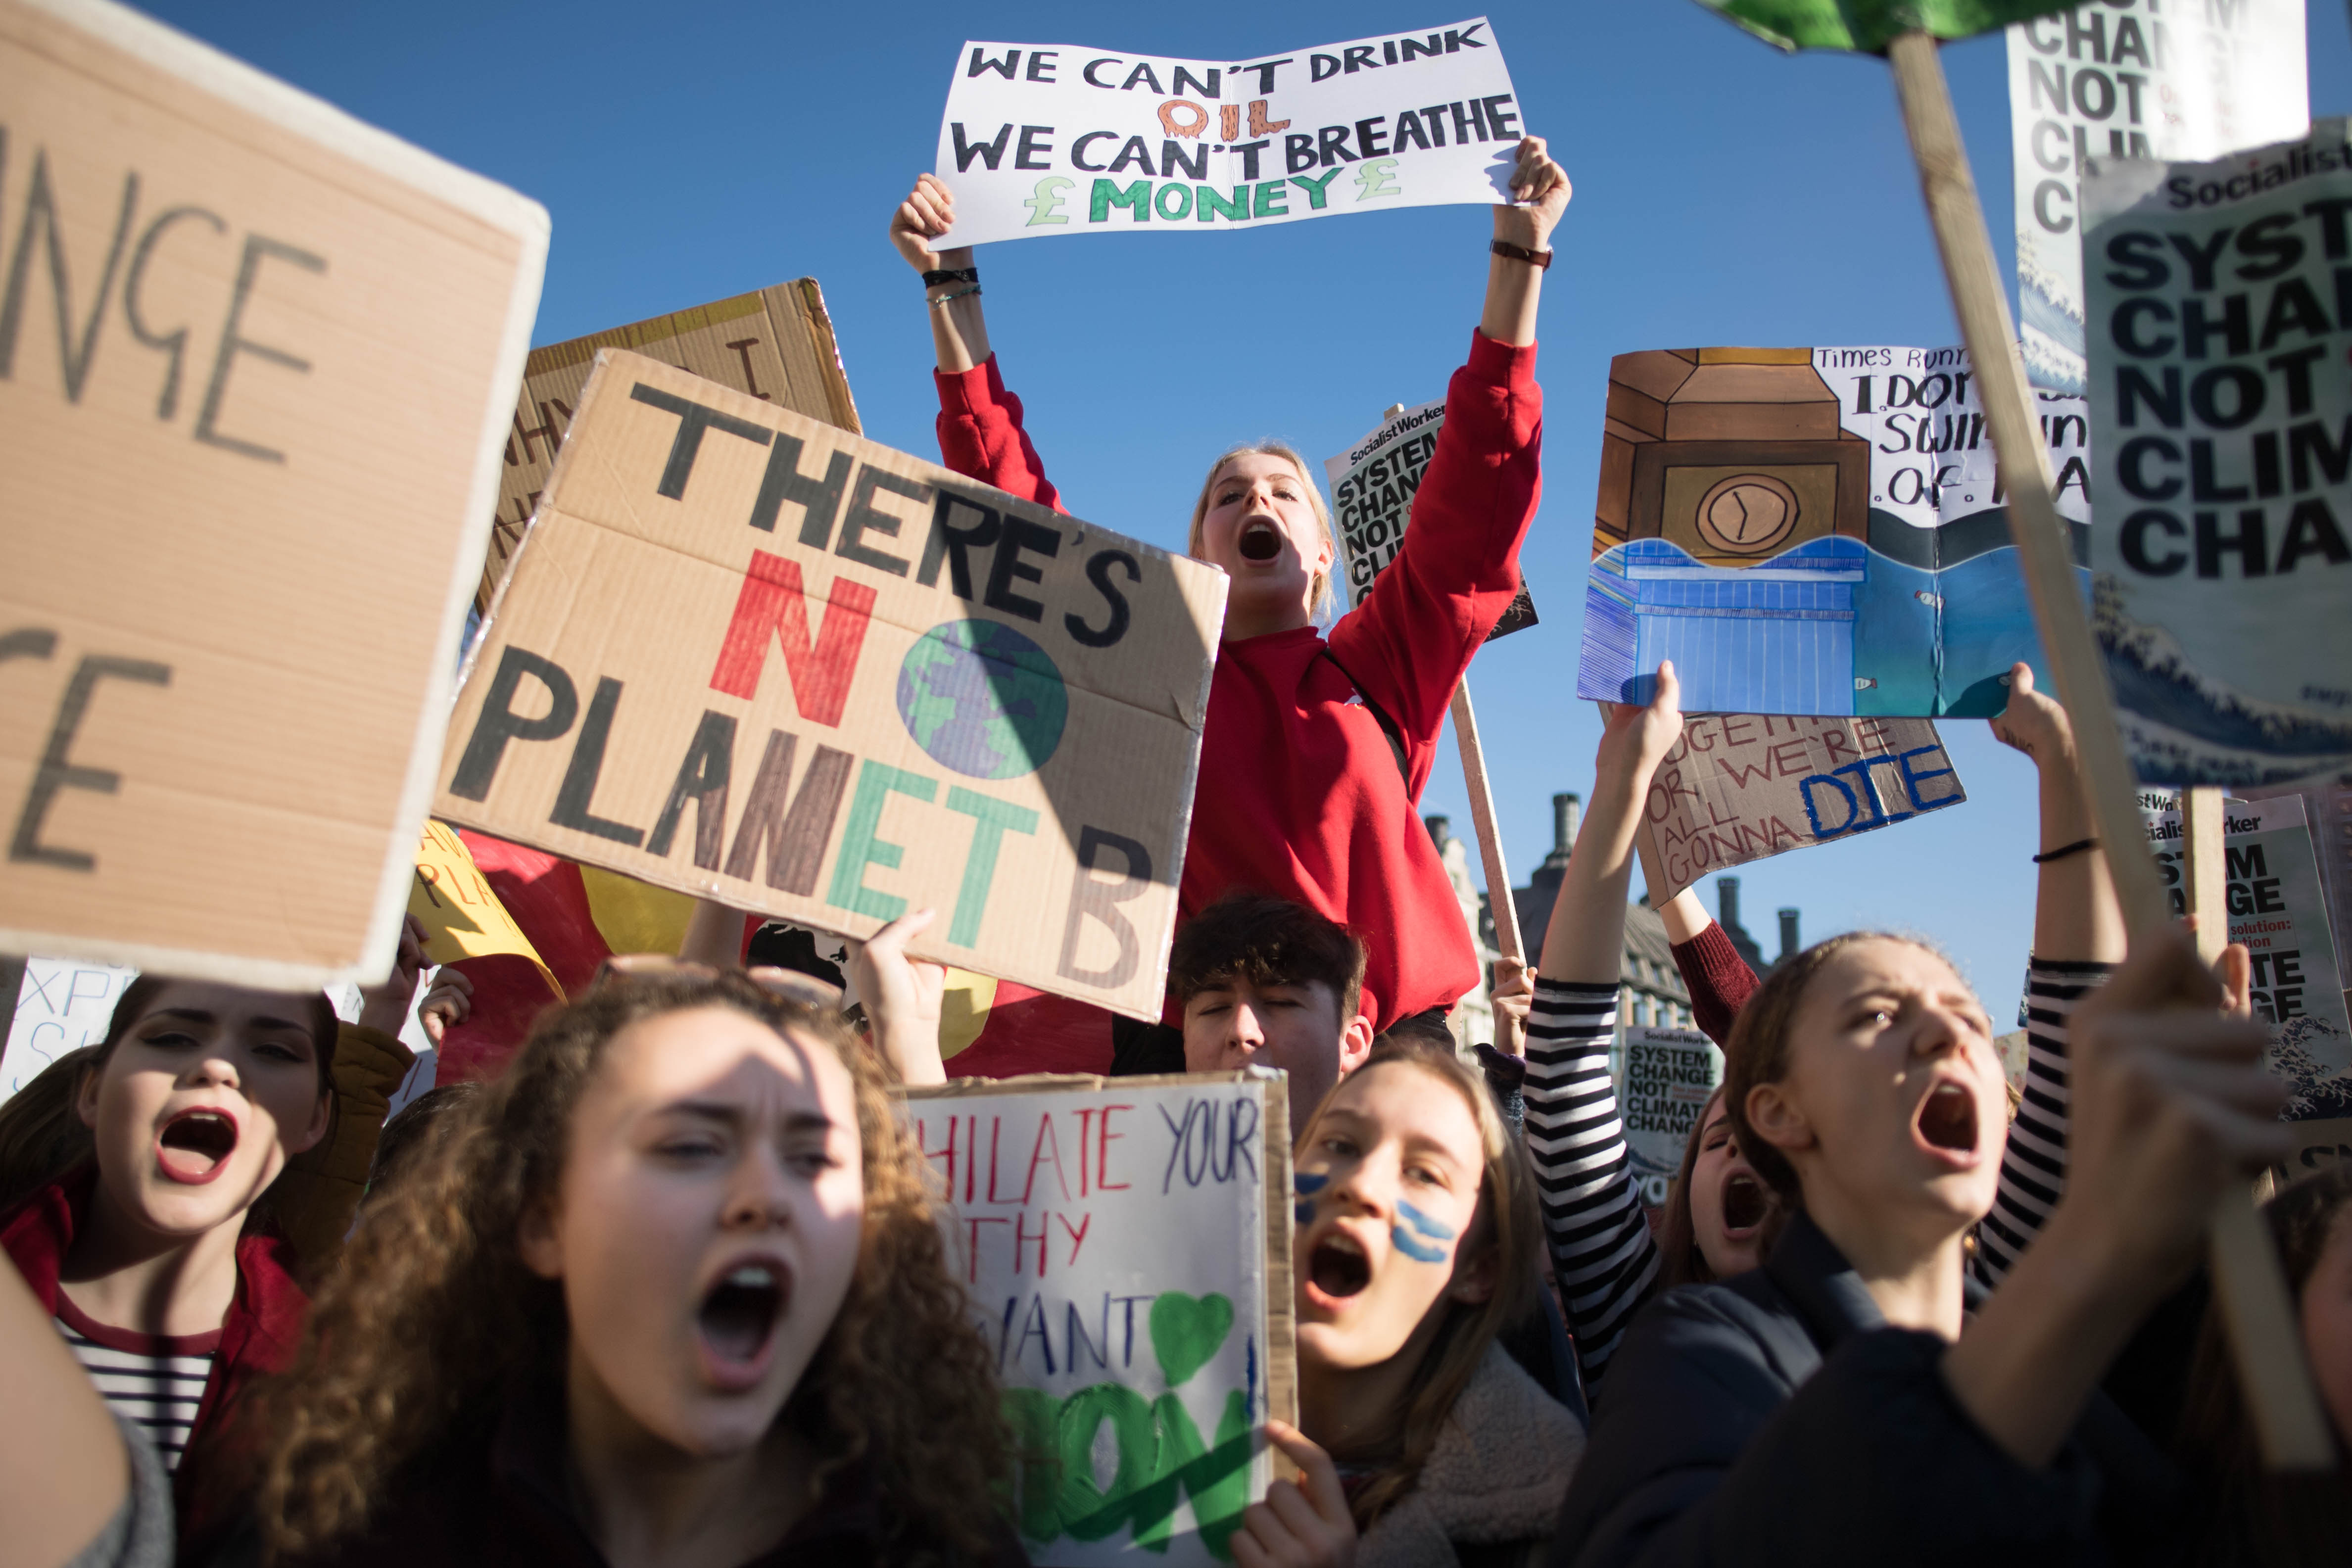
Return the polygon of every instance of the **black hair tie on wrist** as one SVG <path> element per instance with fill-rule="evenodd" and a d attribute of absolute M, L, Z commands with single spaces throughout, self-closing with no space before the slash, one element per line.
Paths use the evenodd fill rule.
<path fill-rule="evenodd" d="M 931 269 L 922 272 L 922 281 L 926 288 L 950 283 L 978 283 L 979 277 L 976 266 L 972 267 Z"/>
<path fill-rule="evenodd" d="M 2099 841 L 2095 838 L 2086 838 L 2031 857 L 2034 864 L 2042 864 L 2057 861 L 2097 847 Z"/>

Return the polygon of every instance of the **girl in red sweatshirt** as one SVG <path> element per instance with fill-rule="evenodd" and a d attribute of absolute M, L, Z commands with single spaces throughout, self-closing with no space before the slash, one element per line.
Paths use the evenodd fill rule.
<path fill-rule="evenodd" d="M 1481 980 L 1476 951 L 1433 844 L 1416 816 L 1449 702 L 1473 655 L 1517 591 L 1517 553 L 1539 498 L 1540 391 L 1534 379 L 1536 314 L 1550 232 L 1570 200 L 1570 181 L 1532 136 L 1518 145 L 1511 205 L 1496 205 L 1485 309 L 1465 365 L 1452 377 L 1439 442 L 1416 497 L 1402 551 L 1360 605 L 1321 635 L 1314 616 L 1328 599 L 1336 549 L 1326 505 L 1302 457 L 1275 441 L 1232 448 L 1213 465 L 1192 512 L 1187 553 L 1223 569 L 1231 580 L 1179 900 L 1181 920 L 1237 887 L 1289 896 L 1352 928 L 1368 946 L 1362 1009 L 1380 1030 L 1419 1012 L 1445 1009 Z M 1063 510 L 991 354 L 970 247 L 934 251 L 953 223 L 952 196 L 928 173 L 894 216 L 892 242 L 926 279 L 939 368 L 940 439 L 946 465 L 1023 497 Z"/>

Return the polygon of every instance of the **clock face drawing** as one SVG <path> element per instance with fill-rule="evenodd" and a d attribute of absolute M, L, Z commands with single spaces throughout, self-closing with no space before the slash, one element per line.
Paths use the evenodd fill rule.
<path fill-rule="evenodd" d="M 1745 473 L 1722 479 L 1706 491 L 1696 507 L 1696 524 L 1701 538 L 1710 546 L 1727 554 L 1748 556 L 1762 555 L 1790 537 L 1800 520 L 1801 507 L 1796 491 L 1781 480 L 1763 474 Z"/>

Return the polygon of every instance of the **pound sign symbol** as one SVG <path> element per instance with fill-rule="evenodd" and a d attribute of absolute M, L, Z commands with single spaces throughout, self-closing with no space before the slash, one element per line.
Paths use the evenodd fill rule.
<path fill-rule="evenodd" d="M 1360 164 L 1356 178 L 1360 188 L 1359 202 L 1373 198 L 1401 196 L 1402 193 L 1394 183 L 1396 159 L 1392 157 L 1381 157 L 1366 161 Z"/>
<path fill-rule="evenodd" d="M 1034 213 L 1025 226 L 1037 226 L 1043 225 L 1066 225 L 1072 220 L 1059 212 L 1065 199 L 1061 193 L 1073 187 L 1075 181 L 1060 175 L 1048 175 L 1037 181 L 1033 196 L 1022 204 Z"/>

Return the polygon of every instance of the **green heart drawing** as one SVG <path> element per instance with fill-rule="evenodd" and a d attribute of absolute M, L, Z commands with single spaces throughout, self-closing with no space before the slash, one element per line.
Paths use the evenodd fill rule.
<path fill-rule="evenodd" d="M 1171 1390 L 1181 1386 L 1214 1355 L 1229 1333 L 1234 1318 L 1231 1299 L 1218 1292 L 1196 1298 L 1177 1291 L 1158 1294 L 1150 1310 L 1149 1325 L 1153 1346 L 1167 1384 Z"/>

